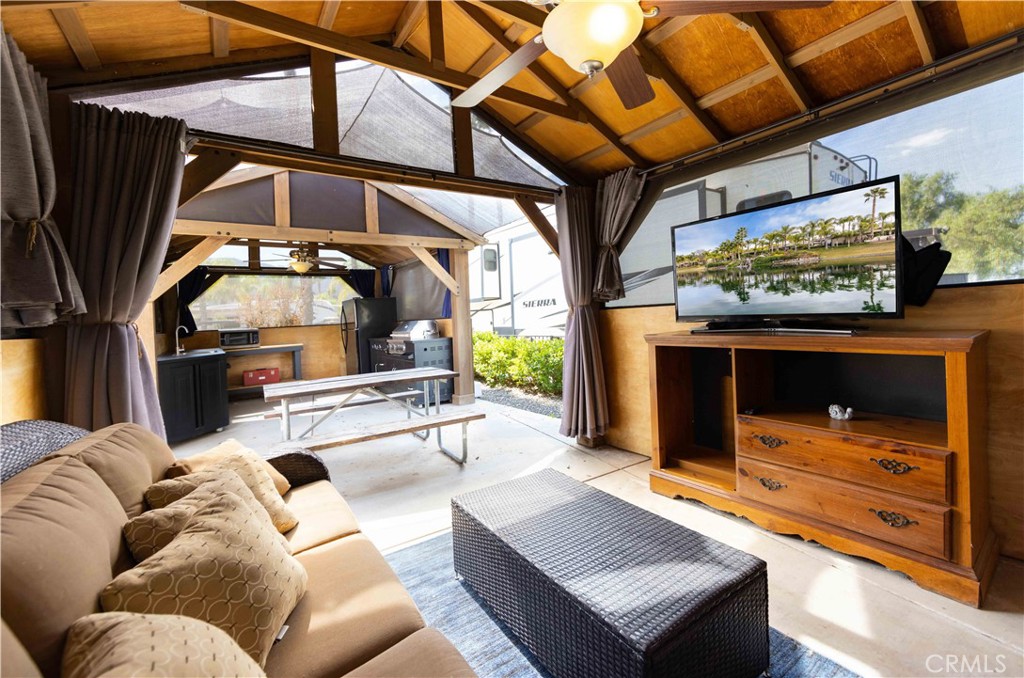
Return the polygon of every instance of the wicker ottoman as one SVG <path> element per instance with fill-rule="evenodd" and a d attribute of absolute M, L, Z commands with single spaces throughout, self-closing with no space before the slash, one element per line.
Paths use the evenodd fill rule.
<path fill-rule="evenodd" d="M 650 676 L 756 677 L 768 669 L 769 656 L 766 566 L 765 562 L 550 470 L 453 498 L 454 569 L 553 675 L 559 678 Z"/>

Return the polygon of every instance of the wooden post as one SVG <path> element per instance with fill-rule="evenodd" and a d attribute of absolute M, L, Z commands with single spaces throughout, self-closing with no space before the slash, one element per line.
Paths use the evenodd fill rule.
<path fill-rule="evenodd" d="M 471 115 L 471 108 L 453 107 L 452 112 L 453 134 L 453 153 L 457 175 L 471 177 L 475 176 L 474 156 Z"/>
<path fill-rule="evenodd" d="M 310 55 L 310 75 L 313 142 L 315 150 L 338 155 L 340 147 L 337 98 L 337 85 L 335 67 L 336 56 L 332 53 L 312 47 Z"/>
<path fill-rule="evenodd" d="M 470 295 L 469 264 L 468 251 L 452 249 L 449 251 L 452 274 L 459 287 L 460 294 L 452 294 L 452 329 L 454 370 L 458 372 L 460 376 L 456 378 L 451 402 L 456 405 L 472 404 L 475 400 L 474 390 L 473 367 L 472 330 L 469 299 Z"/>

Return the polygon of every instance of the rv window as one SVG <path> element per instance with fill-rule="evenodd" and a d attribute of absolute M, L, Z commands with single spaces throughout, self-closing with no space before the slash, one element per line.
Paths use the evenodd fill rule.
<path fill-rule="evenodd" d="M 483 250 L 483 267 L 485 272 L 493 272 L 498 270 L 498 255 L 496 250 L 487 248 Z"/>
<path fill-rule="evenodd" d="M 789 191 L 778 191 L 763 195 L 742 200 L 737 203 L 736 211 L 741 211 L 773 204 L 792 199 L 794 195 Z"/>

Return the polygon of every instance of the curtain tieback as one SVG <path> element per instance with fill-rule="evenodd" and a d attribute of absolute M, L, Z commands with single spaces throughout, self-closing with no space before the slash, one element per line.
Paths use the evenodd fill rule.
<path fill-rule="evenodd" d="M 134 331 L 136 336 L 138 357 L 141 360 L 144 354 L 143 349 L 143 344 L 140 333 L 137 323 L 133 322 L 130 324 Z"/>
<path fill-rule="evenodd" d="M 43 219 L 32 218 L 24 220 L 14 220 L 13 224 L 17 226 L 24 226 L 27 230 L 26 238 L 25 257 L 27 259 L 32 257 L 38 235 L 39 225 Z"/>

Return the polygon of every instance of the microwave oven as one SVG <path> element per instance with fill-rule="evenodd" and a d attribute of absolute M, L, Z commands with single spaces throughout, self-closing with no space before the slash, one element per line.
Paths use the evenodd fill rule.
<path fill-rule="evenodd" d="M 231 348 L 258 347 L 260 343 L 259 330 L 251 328 L 239 328 L 235 329 L 225 329 L 219 330 L 219 342 L 221 348 Z"/>

